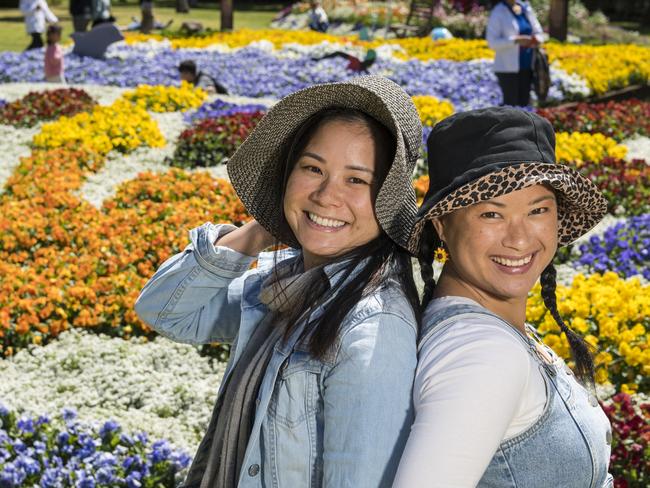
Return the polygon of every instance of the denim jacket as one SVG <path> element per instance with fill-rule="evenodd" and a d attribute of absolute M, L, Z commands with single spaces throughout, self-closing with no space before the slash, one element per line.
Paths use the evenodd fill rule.
<path fill-rule="evenodd" d="M 287 341 L 276 344 L 260 388 L 255 419 L 238 486 L 242 488 L 275 487 L 336 487 L 373 488 L 391 485 L 412 421 L 411 391 L 416 365 L 417 320 L 397 282 L 392 283 L 362 300 L 344 318 L 336 345 L 321 361 L 311 356 L 306 345 L 298 340 L 306 324 L 299 326 Z M 137 314 L 158 332 L 176 341 L 198 344 L 220 341 L 234 344 L 224 378 L 230 374 L 255 327 L 269 310 L 258 298 L 261 284 L 273 269 L 274 253 L 259 254 L 257 268 L 249 269 L 253 258 L 212 243 L 235 227 L 208 223 L 190 232 L 191 242 L 184 251 L 167 260 L 144 287 L 135 305 Z M 299 250 L 279 251 L 277 262 L 299 256 Z M 332 285 L 337 279 L 329 265 L 324 270 Z"/>

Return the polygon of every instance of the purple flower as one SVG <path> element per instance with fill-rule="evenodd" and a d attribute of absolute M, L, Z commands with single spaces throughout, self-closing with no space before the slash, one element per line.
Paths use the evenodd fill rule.
<path fill-rule="evenodd" d="M 31 418 L 23 416 L 17 422 L 17 427 L 21 432 L 26 433 L 33 434 L 34 432 L 34 422 Z"/>
<path fill-rule="evenodd" d="M 75 409 L 69 408 L 64 408 L 62 411 L 62 416 L 65 422 L 70 422 L 77 418 L 77 413 Z"/>
<path fill-rule="evenodd" d="M 109 420 L 104 423 L 100 429 L 99 433 L 102 438 L 105 438 L 111 435 L 111 434 L 120 430 L 120 427 L 118 423 L 113 420 Z"/>

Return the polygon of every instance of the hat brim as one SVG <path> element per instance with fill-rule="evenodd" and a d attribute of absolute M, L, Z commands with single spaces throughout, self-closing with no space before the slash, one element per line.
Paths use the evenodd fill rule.
<path fill-rule="evenodd" d="M 570 244 L 593 228 L 607 212 L 607 200 L 593 183 L 575 170 L 564 165 L 556 164 L 528 162 L 506 166 L 473 180 L 454 190 L 432 205 L 423 206 L 418 214 L 411 238 L 411 246 L 418 249 L 424 225 L 426 221 L 441 217 L 454 211 L 538 184 L 546 184 L 556 191 L 558 210 L 558 245 L 562 246 Z"/>
<path fill-rule="evenodd" d="M 227 163 L 227 170 L 233 187 L 249 213 L 268 231 L 281 242 L 297 249 L 301 245 L 283 222 L 281 204 L 279 196 L 283 183 L 285 161 L 281 160 L 288 144 L 298 129 L 313 115 L 327 108 L 338 107 L 356 109 L 368 114 L 386 127 L 396 138 L 396 151 L 392 162 L 375 202 L 375 213 L 380 226 L 395 243 L 409 250 L 409 236 L 415 220 L 417 209 L 415 192 L 410 182 L 413 168 L 417 158 L 421 136 L 421 128 L 417 111 L 410 98 L 400 87 L 390 80 L 375 76 L 357 77 L 347 82 L 316 85 L 299 91 L 286 97 L 272 107 Z"/>

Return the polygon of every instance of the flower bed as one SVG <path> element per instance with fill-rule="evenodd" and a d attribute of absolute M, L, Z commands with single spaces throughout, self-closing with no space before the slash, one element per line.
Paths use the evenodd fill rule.
<path fill-rule="evenodd" d="M 599 133 L 594 134 L 575 132 L 560 132 L 556 134 L 556 157 L 558 162 L 574 164 L 579 168 L 588 161 L 598 164 L 606 157 L 623 159 L 628 151 L 624 146 L 618 145 L 615 140 Z"/>
<path fill-rule="evenodd" d="M 202 356 L 197 348 L 158 337 L 150 342 L 138 337 L 127 341 L 74 328 L 61 334 L 57 340 L 40 347 L 32 346 L 7 359 L 0 361 L 0 398 L 10 408 L 33 412 L 56 412 L 67 407 L 76 409 L 81 421 L 90 422 L 111 418 L 130 431 L 143 430 L 152 437 L 168 439 L 174 446 L 193 453 L 207 426 L 225 367 L 225 363 Z"/>
<path fill-rule="evenodd" d="M 159 113 L 168 112 L 183 111 L 199 107 L 204 102 L 208 95 L 203 89 L 195 87 L 187 82 L 183 81 L 180 87 L 167 86 L 140 85 L 134 90 L 123 93 L 123 98 L 146 110 Z"/>
<path fill-rule="evenodd" d="M 0 105 L 0 123 L 21 127 L 31 127 L 42 121 L 46 121 L 56 119 L 62 116 L 70 116 L 80 112 L 91 111 L 95 104 L 94 100 L 83 90 L 72 88 L 63 88 L 39 92 L 31 92 L 21 99 L 4 105 Z"/>
<path fill-rule="evenodd" d="M 646 280 L 650 282 L 650 214 L 647 213 L 636 217 L 632 217 L 623 222 L 618 223 L 606 229 L 602 236 L 596 235 L 591 237 L 588 242 L 580 245 L 572 260 L 573 267 L 586 267 L 592 273 L 603 273 L 610 270 L 625 278 L 640 275 Z"/>
<path fill-rule="evenodd" d="M 569 164 L 575 167 L 595 184 L 608 200 L 608 211 L 613 214 L 638 215 L 650 212 L 650 165 L 644 160 L 638 160 L 627 161 L 609 157 L 605 157 L 599 162 L 586 161 L 579 165 Z"/>
<path fill-rule="evenodd" d="M 254 112 L 250 113 L 240 113 L 214 118 L 200 120 L 191 127 L 182 132 L 178 140 L 176 149 L 173 156 L 168 161 L 169 165 L 184 168 L 207 167 L 218 165 L 225 159 L 231 156 L 253 129 L 257 123 L 263 116 L 263 112 Z"/>
<path fill-rule="evenodd" d="M 595 104 L 580 103 L 573 107 L 567 108 L 558 108 L 538 109 L 537 113 L 550 121 L 557 132 L 570 132 L 599 133 L 612 138 L 618 142 L 637 134 L 645 136 L 650 136 L 650 102 L 631 99 L 619 102 L 613 101 Z"/>
<path fill-rule="evenodd" d="M 596 382 L 601 383 L 612 383 L 618 391 L 628 392 L 647 391 L 650 384 L 650 333 L 650 286 L 641 284 L 638 279 L 623 280 L 612 272 L 587 276 L 578 273 L 570 287 L 557 286 L 558 309 L 572 329 L 582 334 L 589 343 L 597 349 L 596 364 Z M 546 309 L 541 298 L 540 288 L 538 283 L 531 292 L 527 305 L 527 321 L 536 327 L 543 337 L 544 342 L 566 359 L 570 358 L 568 341 Z"/>
<path fill-rule="evenodd" d="M 197 110 L 189 112 L 183 116 L 185 121 L 189 123 L 205 119 L 215 119 L 219 117 L 229 116 L 242 113 L 250 114 L 257 112 L 264 112 L 268 109 L 266 105 L 256 104 L 237 104 L 218 99 L 213 102 L 206 103 L 200 106 Z"/>
<path fill-rule="evenodd" d="M 612 443 L 612 453 L 610 461 L 610 472 L 616 473 L 614 488 L 646 487 L 650 485 L 650 403 L 647 396 L 633 396 L 623 393 L 619 393 L 601 404 L 612 425 L 613 436 Z"/>
<path fill-rule="evenodd" d="M 147 145 L 151 147 L 163 147 L 165 142 L 157 126 L 145 110 L 132 104 L 125 100 L 119 100 L 110 106 L 96 106 L 91 113 L 80 113 L 72 117 L 63 117 L 56 121 L 44 125 L 40 133 L 35 136 L 33 142 L 36 147 L 48 149 L 57 148 L 71 145 L 79 147 L 86 147 L 101 154 L 106 154 L 112 150 L 127 153 L 142 145 Z"/>
<path fill-rule="evenodd" d="M 31 486 L 51 487 L 64 486 L 93 487 L 97 485 L 119 487 L 158 486 L 174 486 L 183 470 L 188 467 L 191 459 L 186 452 L 173 450 L 166 441 L 155 441 L 150 443 L 146 435 L 139 433 L 132 435 L 123 431 L 119 424 L 110 420 L 97 428 L 77 422 L 75 411 L 65 410 L 60 414 L 65 423 L 63 427 L 53 425 L 48 415 L 35 416 L 18 414 L 0 405 L 0 485 L 9 488 Z"/>
<path fill-rule="evenodd" d="M 413 101 L 418 111 L 422 125 L 432 127 L 438 122 L 454 113 L 454 107 L 450 102 L 437 100 L 437 97 L 421 95 L 419 96 L 414 96 Z"/>

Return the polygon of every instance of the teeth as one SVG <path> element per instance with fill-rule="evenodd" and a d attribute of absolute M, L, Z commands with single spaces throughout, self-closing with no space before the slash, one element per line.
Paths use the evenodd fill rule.
<path fill-rule="evenodd" d="M 310 220 L 311 220 L 319 225 L 326 227 L 337 228 L 343 226 L 347 222 L 332 219 L 322 218 L 317 215 L 313 213 L 309 212 L 308 215 Z"/>
<path fill-rule="evenodd" d="M 523 266 L 529 263 L 532 258 L 532 254 L 524 258 L 516 260 L 512 260 L 499 257 L 490 258 L 495 262 L 499 264 L 511 267 L 518 267 Z"/>

